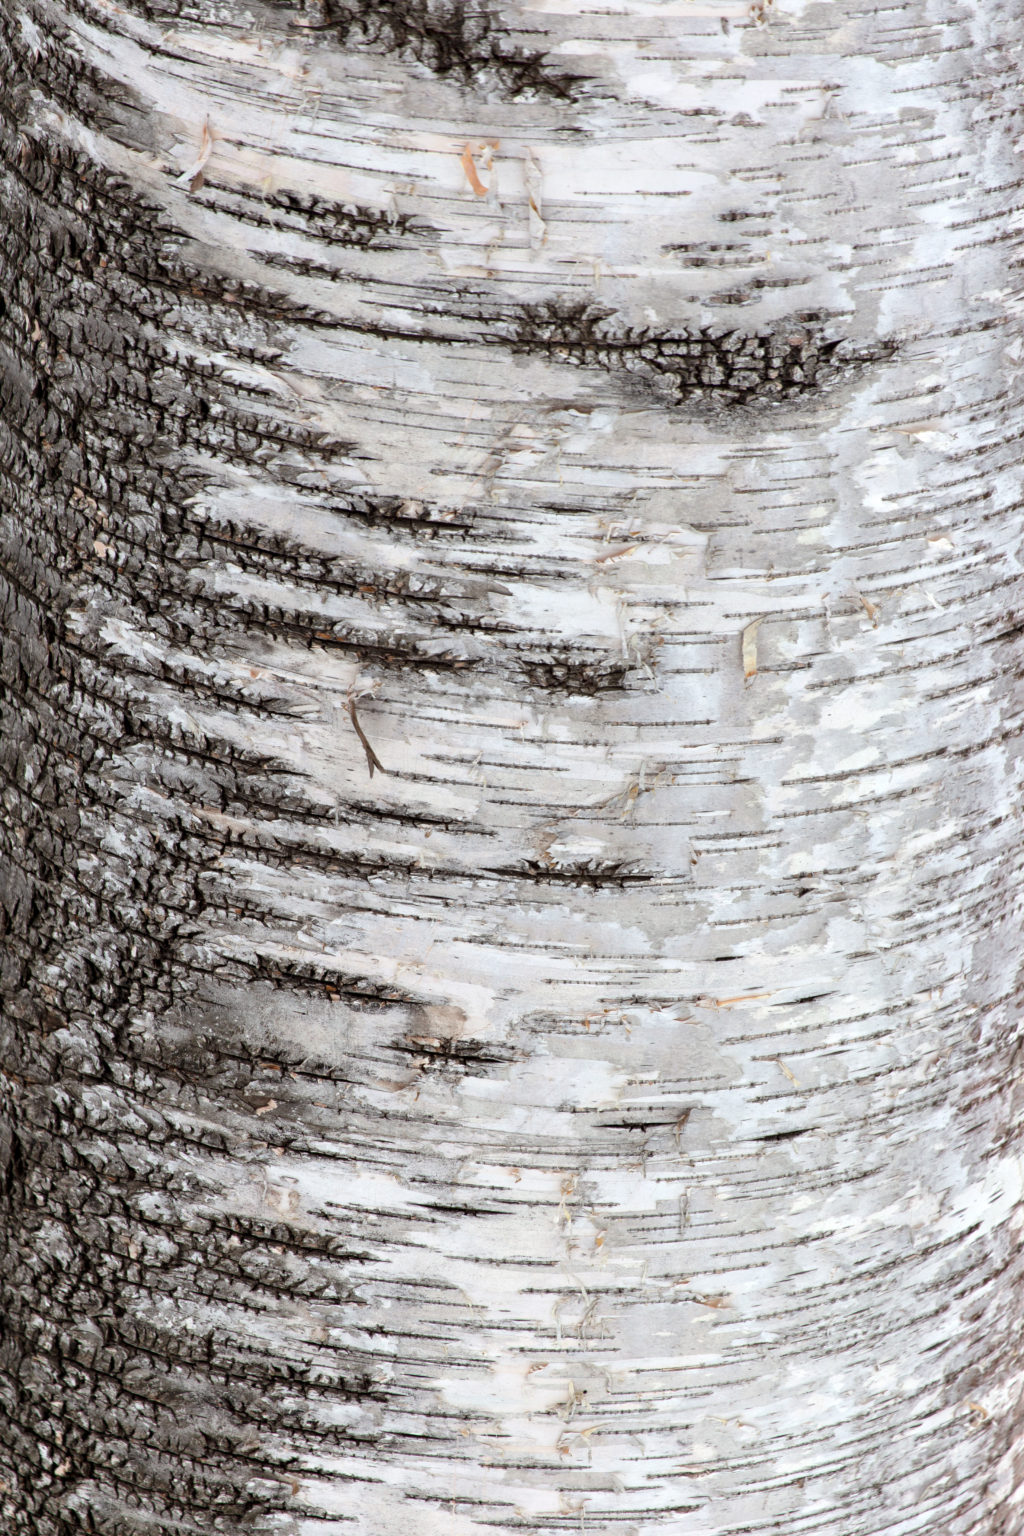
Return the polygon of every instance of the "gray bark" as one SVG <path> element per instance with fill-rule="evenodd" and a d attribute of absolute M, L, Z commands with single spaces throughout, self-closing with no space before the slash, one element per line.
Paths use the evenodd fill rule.
<path fill-rule="evenodd" d="M 1018 1536 L 1021 1529 L 1020 746 L 1022 629 L 1020 224 L 1022 96 L 1019 8 L 1001 0 L 610 0 L 123 0 L 0 0 L 0 613 L 2 620 L 0 1508 L 11 1536 L 275 1531 L 287 1536 L 479 1536 L 495 1527 L 536 1536 Z"/>

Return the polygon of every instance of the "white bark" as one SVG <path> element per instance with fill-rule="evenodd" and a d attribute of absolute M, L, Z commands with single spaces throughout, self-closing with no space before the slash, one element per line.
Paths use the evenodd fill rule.
<path fill-rule="evenodd" d="M 75 582 L 64 633 L 129 681 L 138 716 L 162 720 L 166 738 L 109 745 L 93 857 L 115 910 L 122 876 L 180 837 L 218 845 L 196 879 L 207 906 L 174 935 L 177 1005 L 136 1009 L 128 1034 L 147 1061 L 190 1034 L 257 1064 L 243 1090 L 160 1100 L 195 1185 L 149 1222 L 240 1219 L 261 1264 L 286 1229 L 339 1245 L 320 1292 L 249 1300 L 182 1281 L 156 1297 L 124 1270 L 120 1304 L 154 1328 L 201 1335 L 287 1368 L 236 1463 L 266 1492 L 265 1526 L 300 1536 L 474 1536 L 489 1529 L 633 1536 L 1008 1536 L 1019 1530 L 1021 1148 L 1019 1130 L 1020 689 L 1020 13 L 1005 3 L 539 1 L 500 9 L 508 59 L 438 76 L 431 44 L 401 47 L 380 6 L 376 46 L 325 8 L 5 3 L 39 85 L 19 109 L 28 141 L 70 144 L 160 211 L 176 258 L 213 286 L 170 294 L 139 332 L 167 369 L 152 387 L 171 415 L 212 401 L 207 435 L 139 451 L 176 480 L 183 523 L 160 557 L 189 573 L 196 637 L 162 627 L 132 591 L 129 508 L 116 502 Z M 98 1460 L 58 1507 L 151 1528 Z M 266 799 L 213 798 L 201 750 L 259 754 Z M 57 56 L 83 60 L 108 81 L 107 120 L 58 94 L 43 66 Z M 104 1103 L 134 1091 L 76 1066 L 75 1091 Z M 202 1530 L 197 1502 L 175 1517 L 153 1494 L 156 1528 Z M 250 411 L 252 440 L 217 443 L 216 419 Z M 202 1371 L 193 1371 L 189 1414 L 205 1425 Z M 729 348 L 752 340 L 745 374 Z"/>

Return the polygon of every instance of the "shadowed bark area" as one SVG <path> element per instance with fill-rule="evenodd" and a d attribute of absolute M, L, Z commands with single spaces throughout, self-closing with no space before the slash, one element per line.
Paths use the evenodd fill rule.
<path fill-rule="evenodd" d="M 490 1530 L 611 1536 L 1016 1536 L 1021 1524 L 1020 985 L 1021 633 L 1019 162 L 1022 90 L 1012 6 L 854 3 L 669 7 L 175 4 L 0 0 L 0 998 L 0 1512 L 11 1536 L 282 1533 L 286 1536 L 476 1536 Z"/>

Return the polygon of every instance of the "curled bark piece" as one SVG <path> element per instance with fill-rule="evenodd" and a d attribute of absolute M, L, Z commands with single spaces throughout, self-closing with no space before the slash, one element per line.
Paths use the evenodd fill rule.
<path fill-rule="evenodd" d="M 757 636 L 760 627 L 764 620 L 763 615 L 746 626 L 742 632 L 741 651 L 744 678 L 748 683 L 756 674 L 758 669 Z"/>
<path fill-rule="evenodd" d="M 366 755 L 370 779 L 376 769 L 382 772 L 387 772 L 370 743 L 362 727 L 358 718 L 355 699 L 350 699 L 348 706 L 349 714 L 354 728 Z"/>

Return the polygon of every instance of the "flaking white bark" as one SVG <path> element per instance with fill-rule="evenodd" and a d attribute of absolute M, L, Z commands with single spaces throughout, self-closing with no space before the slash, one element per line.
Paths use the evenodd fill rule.
<path fill-rule="evenodd" d="M 411 53 L 331 30 L 329 9 L 228 5 L 171 18 L 157 6 L 8 2 L 28 53 L 83 59 L 127 96 L 105 128 L 40 86 L 21 111 L 25 136 L 74 145 L 156 207 L 193 268 L 275 297 L 272 345 L 254 324 L 247 356 L 237 288 L 200 313 L 186 289 L 146 334 L 166 360 L 162 399 L 243 397 L 258 424 L 245 454 L 174 447 L 190 532 L 165 553 L 234 629 L 220 648 L 163 634 L 94 572 L 121 561 L 117 532 L 99 526 L 65 623 L 73 642 L 99 647 L 188 753 L 222 743 L 266 758 L 288 795 L 272 810 L 204 801 L 198 768 L 172 792 L 137 742 L 109 760 L 121 810 L 104 834 L 111 861 L 137 865 L 168 820 L 225 845 L 200 878 L 207 904 L 180 951 L 205 980 L 173 1017 L 139 1013 L 139 1038 L 199 1029 L 319 1066 L 303 1119 L 292 1104 L 303 1074 L 269 1068 L 245 1101 L 202 1105 L 224 1148 L 191 1152 L 196 1207 L 345 1239 L 337 1296 L 241 1308 L 199 1289 L 160 1303 L 162 1320 L 298 1366 L 321 1390 L 248 1446 L 254 1480 L 269 1479 L 267 1527 L 302 1536 L 475 1536 L 490 1529 L 639 1536 L 1008 1536 L 1019 1529 L 1021 1156 L 1018 1107 L 1020 855 L 1020 47 L 1015 6 L 986 3 L 542 3 L 501 6 L 501 27 L 570 94 L 439 77 Z M 747 383 L 690 373 L 672 344 L 733 334 L 792 349 L 783 392 L 755 358 Z M 68 1510 L 131 1508 L 99 1471 L 67 1493 Z M 290 559 L 256 565 L 232 550 L 273 536 L 289 541 Z M 368 1391 L 331 1396 L 357 1362 Z M 287 715 L 243 707 L 274 696 Z M 218 709 L 213 684 L 244 702 Z"/>

